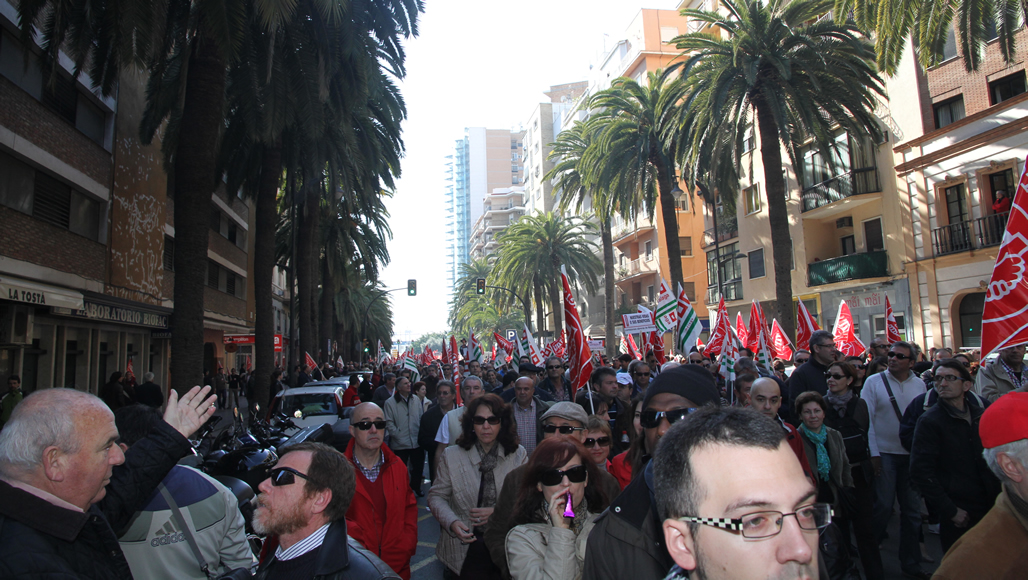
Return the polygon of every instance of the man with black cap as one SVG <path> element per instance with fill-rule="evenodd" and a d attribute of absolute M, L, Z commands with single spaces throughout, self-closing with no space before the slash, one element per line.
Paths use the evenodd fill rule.
<path fill-rule="evenodd" d="M 587 543 L 583 580 L 638 578 L 663 578 L 674 564 L 665 546 L 661 522 L 655 508 L 652 465 L 647 464 L 643 472 L 633 480 L 598 519 Z M 652 454 L 660 439 L 672 424 L 705 404 L 720 405 L 720 398 L 712 375 L 699 365 L 684 365 L 659 374 L 648 386 L 642 405 L 641 422 L 645 432 L 642 441 L 647 455 Z"/>

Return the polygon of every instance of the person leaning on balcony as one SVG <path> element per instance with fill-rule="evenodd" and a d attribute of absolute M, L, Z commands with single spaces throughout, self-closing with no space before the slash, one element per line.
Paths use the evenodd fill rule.
<path fill-rule="evenodd" d="M 1001 396 L 1012 391 L 1025 392 L 1028 381 L 1023 361 L 1026 349 L 1024 344 L 1000 350 L 998 357 L 983 364 L 977 374 L 975 382 L 975 391 L 990 402 L 994 402 Z"/>
<path fill-rule="evenodd" d="M 992 206 L 993 211 L 997 214 L 1001 214 L 1009 212 L 1011 208 L 1012 202 L 1011 198 L 1006 194 L 1005 190 L 997 190 L 995 193 L 995 201 Z"/>

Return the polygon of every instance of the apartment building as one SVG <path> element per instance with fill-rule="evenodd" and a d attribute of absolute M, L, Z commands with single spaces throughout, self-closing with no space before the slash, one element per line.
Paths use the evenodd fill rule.
<path fill-rule="evenodd" d="M 0 376 L 20 374 L 25 388 L 72 387 L 96 393 L 114 371 L 124 372 L 131 362 L 137 378 L 152 370 L 163 387 L 167 385 L 170 350 L 174 245 L 173 202 L 159 142 L 144 146 L 138 139 L 138 126 L 145 104 L 145 77 L 130 70 L 123 73 L 116 98 L 98 98 L 85 75 L 73 79 L 68 59 L 62 59 L 55 83 L 48 85 L 35 55 L 25 60 L 26 51 L 37 55 L 39 47 L 22 45 L 16 28 L 17 13 L 10 1 L 0 0 L 0 119 Z M 220 189 L 212 205 L 207 292 L 205 296 L 205 367 L 212 370 L 220 363 L 228 368 L 236 361 L 225 354 L 224 335 L 253 333 L 252 256 L 252 213 L 247 202 Z"/>
<path fill-rule="evenodd" d="M 512 187 L 493 190 L 483 201 L 483 212 L 472 228 L 469 245 L 469 256 L 472 261 L 483 258 L 492 254 L 499 248 L 496 238 L 511 225 L 526 213 L 525 201 L 525 192 L 523 187 Z"/>

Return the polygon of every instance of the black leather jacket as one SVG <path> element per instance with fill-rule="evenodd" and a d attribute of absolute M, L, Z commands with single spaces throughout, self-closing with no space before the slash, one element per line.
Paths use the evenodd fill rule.
<path fill-rule="evenodd" d="M 312 580 L 399 580 L 400 576 L 393 571 L 380 559 L 371 552 L 365 549 L 355 540 L 347 536 L 345 519 L 340 519 L 330 525 L 318 554 L 315 566 L 315 574 Z M 277 538 L 269 540 L 275 543 L 265 548 L 268 557 L 261 563 L 254 578 L 258 580 L 275 580 L 268 573 L 268 568 L 274 560 L 274 552 L 277 545 Z"/>

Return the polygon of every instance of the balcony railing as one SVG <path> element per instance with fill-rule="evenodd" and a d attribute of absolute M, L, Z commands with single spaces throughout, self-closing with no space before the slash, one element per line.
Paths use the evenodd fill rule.
<path fill-rule="evenodd" d="M 932 231 L 933 250 L 936 256 L 956 253 L 1000 245 L 1010 212 L 1000 213 L 976 219 L 948 225 L 937 228 Z"/>
<path fill-rule="evenodd" d="M 659 268 L 658 251 L 652 250 L 650 257 L 642 256 L 634 260 L 626 261 L 624 265 L 615 264 L 615 272 L 619 281 L 622 279 L 644 273 L 656 272 Z"/>
<path fill-rule="evenodd" d="M 818 286 L 848 280 L 883 277 L 888 275 L 888 258 L 885 249 L 872 252 L 855 254 L 818 261 L 808 264 L 808 286 Z"/>
<path fill-rule="evenodd" d="M 882 191 L 876 166 L 857 170 L 832 178 L 803 191 L 802 196 L 802 211 L 807 212 L 852 196 Z"/>
<path fill-rule="evenodd" d="M 725 301 L 734 301 L 743 299 L 743 289 L 741 279 L 723 283 Z M 706 298 L 706 304 L 711 305 L 719 304 L 720 296 L 717 286 L 708 287 Z"/>
<path fill-rule="evenodd" d="M 721 243 L 738 236 L 738 223 L 737 216 L 723 216 L 717 220 L 717 242 Z M 703 241 L 704 247 L 715 245 L 714 233 L 714 229 L 712 228 L 704 231 Z"/>

